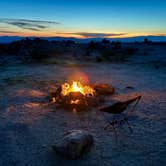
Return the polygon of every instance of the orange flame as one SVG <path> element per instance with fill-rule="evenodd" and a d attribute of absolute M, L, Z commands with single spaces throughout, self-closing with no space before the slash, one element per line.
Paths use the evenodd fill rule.
<path fill-rule="evenodd" d="M 75 81 L 73 81 L 72 87 L 72 91 L 77 92 L 79 92 L 83 93 L 82 87 L 81 86 L 79 87 L 77 82 Z"/>
<path fill-rule="evenodd" d="M 66 83 L 62 84 L 62 89 L 61 94 L 64 96 L 68 95 L 70 92 L 79 92 L 84 95 L 87 96 L 87 95 L 91 95 L 93 96 L 95 92 L 94 89 L 87 85 L 83 86 L 80 82 L 74 81 L 73 81 L 71 85 L 68 83 Z"/>

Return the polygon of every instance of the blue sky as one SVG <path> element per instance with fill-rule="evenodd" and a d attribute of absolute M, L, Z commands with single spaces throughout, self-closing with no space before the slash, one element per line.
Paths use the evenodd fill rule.
<path fill-rule="evenodd" d="M 35 36 L 63 36 L 86 37 L 97 34 L 95 35 L 99 36 L 106 35 L 106 37 L 112 36 L 115 37 L 126 36 L 149 35 L 166 35 L 166 0 L 98 0 L 0 0 L 0 35 L 12 35 Z"/>

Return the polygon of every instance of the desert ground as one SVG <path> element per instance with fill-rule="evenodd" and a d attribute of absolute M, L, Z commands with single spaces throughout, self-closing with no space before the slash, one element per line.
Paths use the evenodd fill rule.
<path fill-rule="evenodd" d="M 0 165 L 36 166 L 70 165 L 71 166 L 97 166 L 101 165 L 106 166 L 140 166 L 144 165 L 151 166 L 162 166 L 166 164 L 166 150 L 165 146 L 166 142 L 165 124 L 166 98 L 166 70 L 165 66 L 157 68 L 153 65 L 149 63 L 106 63 L 108 62 L 96 63 L 91 62 L 82 63 L 75 62 L 68 64 L 26 64 L 0 66 L 0 87 L 1 91 L 0 96 Z M 113 131 L 104 130 L 104 127 L 107 123 L 96 107 L 88 111 L 87 110 L 75 113 L 71 111 L 56 108 L 55 104 L 50 104 L 47 97 L 52 89 L 58 84 L 65 82 L 74 73 L 82 73 L 87 76 L 90 83 L 108 83 L 114 87 L 116 93 L 112 96 L 108 97 L 108 103 L 112 100 L 123 101 L 138 94 L 143 96 L 135 111 L 129 116 L 127 110 L 125 113 L 133 130 L 132 134 L 127 125 L 117 126 L 118 136 L 118 140 L 115 139 L 115 135 Z M 87 130 L 93 134 L 94 138 L 94 146 L 90 151 L 79 159 L 75 160 L 68 160 L 55 154 L 51 147 L 57 140 L 61 139 L 64 133 L 73 129 L 82 129 Z M 109 119 L 112 115 L 105 113 Z"/>

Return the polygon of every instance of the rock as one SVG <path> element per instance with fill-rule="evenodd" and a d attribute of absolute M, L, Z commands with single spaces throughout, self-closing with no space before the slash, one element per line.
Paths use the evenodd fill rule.
<path fill-rule="evenodd" d="M 98 94 L 101 95 L 110 95 L 114 94 L 115 89 L 111 86 L 108 84 L 94 84 L 93 87 Z"/>
<path fill-rule="evenodd" d="M 130 86 L 126 86 L 126 89 L 134 89 L 134 87 Z"/>
<path fill-rule="evenodd" d="M 80 157 L 85 153 L 88 151 L 89 151 L 93 144 L 93 137 L 89 132 L 81 130 L 73 130 L 68 132 L 67 132 L 61 140 L 54 145 L 52 146 L 56 153 L 66 158 L 72 159 L 76 159 Z"/>

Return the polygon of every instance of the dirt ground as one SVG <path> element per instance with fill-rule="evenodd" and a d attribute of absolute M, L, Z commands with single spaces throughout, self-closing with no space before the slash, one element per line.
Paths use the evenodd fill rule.
<path fill-rule="evenodd" d="M 166 117 L 165 113 L 166 109 L 166 68 L 162 67 L 157 69 L 151 65 L 145 64 L 128 64 L 88 63 L 86 64 L 59 65 L 53 64 L 40 64 L 18 65 L 0 67 L 0 157 L 0 166 L 56 166 L 60 165 L 79 166 L 134 166 L 161 166 L 166 165 L 166 131 Z M 116 90 L 116 94 L 107 99 L 124 100 L 141 93 L 143 97 L 141 101 L 133 114 L 129 116 L 129 122 L 134 130 L 132 134 L 126 124 L 118 127 L 118 140 L 116 141 L 114 132 L 110 131 L 106 131 L 103 129 L 106 123 L 96 107 L 92 110 L 75 113 L 68 110 L 57 109 L 54 105 L 50 105 L 46 97 L 52 88 L 70 78 L 73 74 L 88 78 L 91 83 L 107 83 L 113 85 Z M 94 146 L 90 152 L 77 160 L 67 160 L 58 156 L 52 151 L 51 146 L 53 143 L 62 137 L 64 133 L 72 129 L 84 129 L 89 131 L 93 134 L 95 141 Z M 104 114 L 109 118 L 113 115 Z M 125 88 L 129 86 L 134 88 Z"/>

